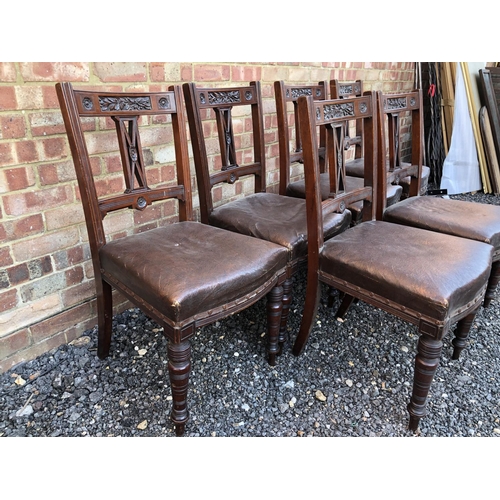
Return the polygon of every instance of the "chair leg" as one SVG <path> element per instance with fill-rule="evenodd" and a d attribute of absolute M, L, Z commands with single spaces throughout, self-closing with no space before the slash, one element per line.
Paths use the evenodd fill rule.
<path fill-rule="evenodd" d="M 410 414 L 409 429 L 415 432 L 418 428 L 420 419 L 425 416 L 426 401 L 431 384 L 438 367 L 443 344 L 441 340 L 437 340 L 422 333 L 418 343 L 415 364 L 413 391 L 408 408 Z"/>
<path fill-rule="evenodd" d="M 100 359 L 104 359 L 109 355 L 112 333 L 112 287 L 108 283 L 101 279 L 101 290 L 97 294 L 98 326 L 98 345 L 97 354 Z"/>
<path fill-rule="evenodd" d="M 278 342 L 279 344 L 279 350 L 277 354 L 281 355 L 283 350 L 283 346 L 287 339 L 287 326 L 290 307 L 292 300 L 292 279 L 287 279 L 283 284 L 283 290 L 282 309 L 280 329 Z"/>
<path fill-rule="evenodd" d="M 331 286 L 329 286 L 328 298 L 327 303 L 327 307 L 329 308 L 333 308 L 337 294 L 337 289 Z"/>
<path fill-rule="evenodd" d="M 484 301 L 484 307 L 488 307 L 493 299 L 494 299 L 495 293 L 497 286 L 500 281 L 500 260 L 496 260 L 498 261 L 493 262 L 488 283 Z"/>
<path fill-rule="evenodd" d="M 312 273 L 312 275 L 308 275 L 305 301 L 302 319 L 300 329 L 292 350 L 293 354 L 297 356 L 301 354 L 309 337 L 318 308 L 320 296 L 320 285 L 317 273 Z"/>
<path fill-rule="evenodd" d="M 342 301 L 335 315 L 336 318 L 343 318 L 349 309 L 352 304 L 352 303 L 356 301 L 355 297 L 352 296 L 347 294 L 344 294 Z"/>
<path fill-rule="evenodd" d="M 280 285 L 276 285 L 267 295 L 267 326 L 268 348 L 268 361 L 270 366 L 275 366 L 276 362 L 276 357 L 280 351 L 279 342 L 281 322 L 283 306 L 283 300 L 284 288 Z"/>
<path fill-rule="evenodd" d="M 189 341 L 184 341 L 177 343 L 169 341 L 167 346 L 168 358 L 168 366 L 173 402 L 173 406 L 171 414 L 171 419 L 175 426 L 175 431 L 177 436 L 183 436 L 186 423 L 189 417 L 189 413 L 187 409 L 187 394 L 189 377 L 191 369 L 191 345 Z"/>
<path fill-rule="evenodd" d="M 467 341 L 472 324 L 477 312 L 477 310 L 463 318 L 458 322 L 454 333 L 455 337 L 452 341 L 454 348 L 452 359 L 455 360 L 459 359 L 460 354 L 467 344 Z"/>

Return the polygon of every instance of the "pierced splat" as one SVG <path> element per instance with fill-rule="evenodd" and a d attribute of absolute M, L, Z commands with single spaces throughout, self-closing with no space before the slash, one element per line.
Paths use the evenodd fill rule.
<path fill-rule="evenodd" d="M 137 121 L 138 117 L 119 117 L 112 117 L 115 122 L 117 131 L 124 175 L 125 177 L 126 189 L 125 193 L 129 194 L 135 192 L 148 190 L 145 168 Z"/>
<path fill-rule="evenodd" d="M 223 164 L 221 170 L 226 171 L 238 167 L 236 156 L 232 118 L 232 108 L 228 107 L 220 108 L 218 107 L 214 109 L 217 124 L 219 141 L 221 153 L 221 157 Z"/>
<path fill-rule="evenodd" d="M 345 192 L 346 188 L 345 147 L 344 149 L 345 137 L 345 127 L 343 124 L 340 126 L 330 124 L 326 126 L 326 137 L 327 143 L 331 143 L 330 148 L 327 145 L 330 186 L 330 196 L 334 198 Z"/>
<path fill-rule="evenodd" d="M 400 122 L 398 114 L 389 114 L 388 118 L 389 145 L 388 143 L 389 151 L 389 159 L 390 171 L 393 171 L 401 166 L 400 136 Z"/>

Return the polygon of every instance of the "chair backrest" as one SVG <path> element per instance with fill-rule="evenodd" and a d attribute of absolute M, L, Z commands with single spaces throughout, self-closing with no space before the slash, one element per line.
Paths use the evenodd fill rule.
<path fill-rule="evenodd" d="M 262 102 L 260 82 L 250 82 L 249 86 L 229 87 L 197 88 L 194 83 L 185 83 L 183 87 L 196 171 L 200 203 L 201 221 L 206 224 L 214 206 L 214 187 L 222 183 L 235 184 L 241 177 L 254 176 L 254 192 L 266 192 L 266 167 Z M 210 165 L 209 145 L 211 151 L 218 150 L 218 159 L 220 166 Z M 216 127 L 210 126 L 214 118 Z M 213 135 L 217 138 L 218 148 L 215 143 Z"/>
<path fill-rule="evenodd" d="M 363 95 L 363 84 L 361 80 L 344 82 L 340 82 L 336 79 L 330 81 L 330 95 L 331 99 L 337 99 L 351 97 L 358 97 Z M 347 131 L 346 129 L 347 138 L 345 147 L 347 149 L 353 146 L 354 148 L 354 157 L 355 159 L 363 157 L 363 151 L 362 147 L 363 141 L 362 139 L 363 129 L 362 125 L 364 120 L 355 120 L 355 135 L 350 138 L 350 124 L 347 124 Z"/>
<path fill-rule="evenodd" d="M 405 177 L 410 177 L 409 196 L 419 196 L 423 161 L 423 103 L 421 90 L 414 90 L 409 92 L 390 94 L 377 93 L 377 106 L 379 117 L 379 162 L 388 168 L 387 175 L 382 175 L 384 170 L 379 168 L 377 207 L 376 211 L 377 217 L 381 219 L 386 206 L 386 197 L 387 183 L 399 183 L 399 180 Z M 408 156 L 409 162 L 401 161 Z"/>
<path fill-rule="evenodd" d="M 100 274 L 99 249 L 107 242 L 103 220 L 109 212 L 126 208 L 144 211 L 154 202 L 171 199 L 178 200 L 178 220 L 192 220 L 192 204 L 186 124 L 182 109 L 181 90 L 179 86 L 172 87 L 166 92 L 105 92 L 86 90 L 74 90 L 70 82 L 56 83 L 56 90 L 66 129 L 78 181 L 96 276 Z M 167 140 L 174 139 L 176 181 L 161 183 L 149 179 L 146 167 L 148 163 L 157 165 L 171 163 L 159 158 L 166 155 L 164 143 L 157 155 L 154 147 L 148 148 L 148 159 L 145 158 L 140 133 L 141 125 L 147 125 L 149 137 L 160 134 Z M 88 151 L 100 148 L 99 143 L 106 143 L 106 152 L 119 151 L 123 175 L 110 182 L 109 175 L 94 174 L 95 160 Z M 117 138 L 110 137 L 110 118 L 114 124 Z M 167 121 L 171 122 L 172 135 L 167 134 Z"/>
<path fill-rule="evenodd" d="M 285 84 L 283 81 L 274 81 L 274 87 L 278 132 L 280 174 L 279 193 L 286 196 L 286 189 L 290 182 L 290 173 L 291 165 L 295 162 L 302 162 L 302 149 L 300 127 L 300 123 L 298 117 L 297 101 L 300 96 L 312 96 L 314 100 L 324 100 L 328 98 L 327 91 L 327 81 L 320 82 L 316 85 Z M 324 151 L 325 139 L 324 129 L 319 130 L 320 136 L 319 145 L 321 155 Z M 291 114 L 290 103 L 293 103 L 293 114 Z M 294 146 L 292 146 L 292 140 L 294 140 Z"/>
<path fill-rule="evenodd" d="M 314 101 L 312 97 L 300 97 L 298 103 L 305 175 L 308 236 L 308 259 L 317 258 L 318 253 L 323 244 L 323 214 L 331 212 L 341 212 L 357 201 L 363 201 L 363 220 L 373 220 L 376 190 L 377 143 L 376 139 L 377 127 L 376 101 L 373 93 L 368 92 L 360 97 L 321 101 Z M 346 120 L 363 119 L 364 132 L 363 137 L 365 152 L 365 169 L 364 186 L 354 190 L 344 191 L 346 180 L 344 138 Z M 319 159 L 317 139 L 317 128 L 323 126 L 326 131 L 326 155 L 330 184 L 330 197 L 323 201 L 321 197 Z"/>

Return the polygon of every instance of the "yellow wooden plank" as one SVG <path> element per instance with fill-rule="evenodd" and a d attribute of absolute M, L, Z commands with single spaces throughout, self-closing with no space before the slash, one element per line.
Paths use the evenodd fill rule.
<path fill-rule="evenodd" d="M 479 125 L 479 110 L 481 107 L 479 93 L 476 78 L 472 79 L 471 76 L 471 70 L 474 74 L 480 70 L 475 63 L 460 62 L 460 66 L 463 74 L 472 126 L 478 154 L 479 164 L 483 187 L 483 191 L 486 193 L 492 193 L 491 185 L 484 148 Z M 480 63 L 481 67 L 484 67 L 484 63 Z"/>

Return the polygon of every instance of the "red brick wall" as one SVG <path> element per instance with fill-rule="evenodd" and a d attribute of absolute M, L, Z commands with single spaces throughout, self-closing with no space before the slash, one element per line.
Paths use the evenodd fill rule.
<path fill-rule="evenodd" d="M 273 81 L 280 79 L 289 82 L 309 83 L 336 78 L 340 80 L 363 80 L 365 89 L 383 90 L 387 92 L 412 89 L 414 80 L 414 63 L 159 63 L 0 63 L 0 372 L 78 337 L 82 332 L 96 324 L 93 275 L 86 232 L 71 157 L 55 92 L 55 82 L 71 80 L 76 88 L 89 87 L 130 90 L 139 89 L 166 90 L 169 85 L 189 81 L 205 84 L 237 85 L 254 80 L 262 81 L 266 134 L 266 148 L 269 190 L 275 191 L 278 180 L 278 156 Z M 118 164 L 118 156 L 107 155 L 105 159 L 95 161 L 96 173 L 100 174 L 101 186 L 112 183 Z M 163 207 L 147 217 L 136 215 L 135 222 L 149 228 L 171 213 L 169 207 Z M 134 221 L 134 215 L 129 212 L 122 215 L 116 215 L 113 224 L 120 235 L 128 232 Z M 172 171 L 165 167 L 155 173 L 159 180 L 167 180 Z M 160 134 L 150 138 L 154 144 L 168 143 L 170 139 Z M 99 150 L 110 152 L 104 136 L 94 146 Z M 115 302 L 117 311 L 129 305 L 118 296 Z M 232 194 L 220 191 L 222 201 Z M 243 185 L 236 188 L 240 191 L 246 190 Z"/>

